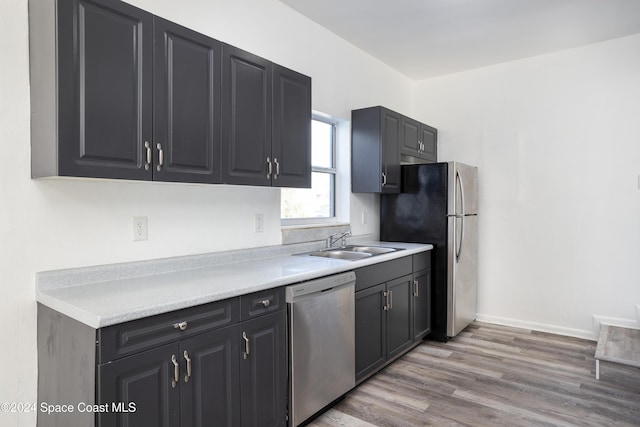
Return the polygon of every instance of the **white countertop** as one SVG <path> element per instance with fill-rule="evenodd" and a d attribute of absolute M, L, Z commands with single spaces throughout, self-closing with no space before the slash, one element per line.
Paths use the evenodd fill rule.
<path fill-rule="evenodd" d="M 392 242 L 371 242 L 367 245 L 389 246 L 403 250 L 355 261 L 285 254 L 271 257 L 224 263 L 216 262 L 176 271 L 167 271 L 157 260 L 148 262 L 162 272 L 137 276 L 141 262 L 136 264 L 136 269 L 127 265 L 114 267 L 118 269 L 118 278 L 99 281 L 100 272 L 107 270 L 112 266 L 83 269 L 83 277 L 93 277 L 85 283 L 77 280 L 67 280 L 68 284 L 51 286 L 51 277 L 55 277 L 58 282 L 65 282 L 64 277 L 80 277 L 75 270 L 37 273 L 37 301 L 61 313 L 96 329 L 115 324 L 215 301 L 347 271 L 361 267 L 410 255 L 432 249 L 433 245 Z M 169 266 L 173 261 L 169 259 L 163 262 Z M 243 254 L 239 251 L 235 251 L 235 258 Z"/>

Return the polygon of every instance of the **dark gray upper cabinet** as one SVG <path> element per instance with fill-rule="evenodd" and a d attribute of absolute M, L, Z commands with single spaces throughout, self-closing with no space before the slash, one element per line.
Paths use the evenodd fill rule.
<path fill-rule="evenodd" d="M 32 177 L 66 176 L 190 182 L 310 187 L 310 160 L 311 80 L 307 77 L 220 42 L 117 0 L 29 0 L 32 127 Z"/>
<path fill-rule="evenodd" d="M 403 117 L 402 122 L 402 136 L 400 148 L 401 150 L 401 161 L 404 160 L 408 163 L 428 163 L 437 161 L 437 129 L 407 117 Z"/>
<path fill-rule="evenodd" d="M 152 141 L 153 18 L 151 14 L 119 1 L 107 0 L 97 2 L 80 0 L 30 1 L 30 33 L 32 132 L 32 176 L 71 176 L 140 179 L 150 179 L 152 171 L 144 168 L 146 158 L 145 141 Z"/>
<path fill-rule="evenodd" d="M 70 176 L 216 183 L 220 177 L 220 43 L 212 39 L 117 0 L 53 0 L 35 1 L 30 1 L 31 57 L 34 61 L 31 68 L 33 117 L 32 126 L 32 176 Z M 49 46 L 44 34 L 59 40 L 55 46 Z M 53 54 L 44 51 L 51 47 Z"/>
<path fill-rule="evenodd" d="M 436 162 L 437 156 L 437 130 L 386 108 L 377 106 L 352 111 L 352 192 L 373 193 L 397 193 L 401 191 L 400 180 L 400 165 L 404 164 Z"/>
<path fill-rule="evenodd" d="M 223 132 L 222 159 L 222 182 L 230 184 L 241 184 L 263 186 L 297 187 L 311 187 L 311 80 L 307 77 L 272 63 L 262 58 L 232 46 L 223 45 L 223 105 L 222 110 Z"/>
<path fill-rule="evenodd" d="M 223 48 L 223 108 L 222 117 L 223 123 L 222 168 L 222 182 L 230 184 L 270 185 L 269 167 L 271 149 L 272 97 L 272 69 L 270 61 L 224 43 Z"/>
<path fill-rule="evenodd" d="M 401 115 L 383 107 L 372 107 L 352 111 L 352 192 L 373 193 L 395 193 L 400 192 L 400 163 L 399 144 L 401 136 Z"/>
<path fill-rule="evenodd" d="M 220 123 L 221 93 L 221 43 L 211 38 L 161 18 L 154 17 L 155 45 L 154 114 L 153 163 L 154 167 L 153 174 L 154 180 L 187 182 L 220 183 L 220 152 L 221 128 Z"/>
<path fill-rule="evenodd" d="M 311 78 L 281 66 L 273 64 L 273 116 L 272 139 L 272 153 L 275 169 L 272 175 L 272 185 L 282 187 L 311 188 Z"/>

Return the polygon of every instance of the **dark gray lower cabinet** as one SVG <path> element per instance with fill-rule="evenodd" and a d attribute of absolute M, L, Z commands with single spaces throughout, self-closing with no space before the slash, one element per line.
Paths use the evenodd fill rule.
<path fill-rule="evenodd" d="M 287 360 L 281 349 L 286 348 L 286 311 L 280 311 L 240 323 L 240 327 L 243 340 L 242 345 L 248 345 L 248 354 L 240 361 L 241 423 L 242 427 L 273 426 L 284 426 L 286 422 L 285 416 L 287 384 Z"/>
<path fill-rule="evenodd" d="M 431 297 L 431 270 L 427 269 L 414 274 L 413 292 L 414 316 L 414 340 L 416 341 L 420 340 L 430 333 L 431 329 L 431 312 L 430 307 Z"/>
<path fill-rule="evenodd" d="M 107 405 L 109 412 L 100 413 L 98 419 L 98 426 L 102 427 L 113 426 L 150 426 L 167 427 L 180 425 L 180 396 L 177 390 L 171 388 L 171 379 L 173 374 L 172 357 L 178 354 L 178 343 L 167 345 L 124 358 L 120 360 L 102 365 L 98 369 L 98 394 L 97 401 Z M 114 409 L 113 404 L 121 406 Z"/>
<path fill-rule="evenodd" d="M 369 373 L 377 371 L 386 361 L 387 348 L 386 331 L 387 325 L 386 318 L 386 314 L 383 310 L 386 300 L 384 293 L 386 289 L 385 283 L 372 287 L 362 291 L 356 292 L 355 297 L 356 327 L 355 325 L 356 353 L 356 380 L 366 377 Z"/>
<path fill-rule="evenodd" d="M 411 347 L 413 343 L 413 308 L 412 299 L 413 295 L 412 286 L 412 276 L 408 275 L 386 283 L 389 300 L 387 308 L 387 359 L 393 359 Z"/>
<path fill-rule="evenodd" d="M 192 426 L 196 427 L 211 425 L 211 420 L 216 420 L 216 425 L 227 426 L 238 425 L 241 407 L 239 379 L 239 326 L 235 325 L 177 342 L 101 365 L 98 374 L 99 389 L 98 402 L 111 407 L 115 402 L 127 410 L 101 413 L 99 426 Z"/>
<path fill-rule="evenodd" d="M 354 270 L 356 274 L 355 312 L 356 324 L 356 382 L 362 381 L 419 343 L 430 331 L 430 251 Z"/>
<path fill-rule="evenodd" d="M 225 426 L 237 425 L 241 409 L 240 390 L 238 383 L 240 354 L 239 343 L 238 326 L 234 325 L 220 330 L 196 336 L 181 342 L 179 358 L 186 368 L 178 377 L 180 385 L 180 400 L 181 426 L 203 427 L 212 425 L 212 420 L 216 420 L 216 425 Z"/>
<path fill-rule="evenodd" d="M 104 409 L 83 413 L 39 415 L 38 426 L 99 427 L 148 426 L 159 427 L 252 426 L 286 426 L 287 381 L 286 312 L 284 308 L 284 288 L 260 292 L 111 326 L 96 330 L 39 304 L 38 317 L 39 379 L 38 401 L 53 404 L 84 403 Z"/>

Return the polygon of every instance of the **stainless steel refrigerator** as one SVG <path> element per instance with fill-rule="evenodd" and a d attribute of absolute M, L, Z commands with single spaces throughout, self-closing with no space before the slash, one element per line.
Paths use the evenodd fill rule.
<path fill-rule="evenodd" d="M 457 162 L 440 163 L 402 166 L 402 193 L 381 195 L 381 240 L 423 243 L 434 244 L 432 259 L 432 324 L 431 339 L 445 341 L 456 335 L 475 319 L 477 311 L 477 287 L 478 187 L 477 168 Z"/>

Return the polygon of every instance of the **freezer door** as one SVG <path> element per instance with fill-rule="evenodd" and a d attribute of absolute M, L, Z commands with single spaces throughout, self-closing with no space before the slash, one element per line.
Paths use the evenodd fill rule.
<path fill-rule="evenodd" d="M 477 310 L 477 250 L 478 216 L 466 216 L 448 217 L 449 242 L 448 247 L 447 296 L 447 336 L 452 337 L 456 335 L 476 318 Z"/>
<path fill-rule="evenodd" d="M 448 215 L 472 215 L 478 213 L 478 171 L 476 167 L 457 162 L 449 162 L 447 179 L 448 183 L 448 208 L 447 206 Z"/>

